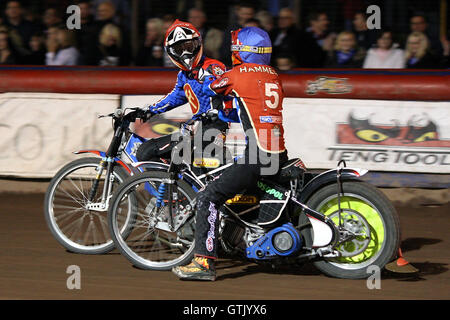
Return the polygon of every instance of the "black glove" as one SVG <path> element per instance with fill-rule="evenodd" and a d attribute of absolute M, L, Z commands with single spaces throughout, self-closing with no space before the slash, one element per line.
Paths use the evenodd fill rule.
<path fill-rule="evenodd" d="M 127 114 L 126 116 L 129 120 L 133 122 L 137 120 L 135 119 L 140 119 L 144 122 L 145 122 L 150 119 L 151 115 L 151 114 L 148 109 L 146 110 L 139 108 Z"/>

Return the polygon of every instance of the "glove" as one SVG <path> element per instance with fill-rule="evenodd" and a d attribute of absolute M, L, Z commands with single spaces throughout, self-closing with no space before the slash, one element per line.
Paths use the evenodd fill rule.
<path fill-rule="evenodd" d="M 148 107 L 144 109 L 138 109 L 137 116 L 135 117 L 139 118 L 144 122 L 148 121 L 153 115 L 153 114 Z"/>
<path fill-rule="evenodd" d="M 144 122 L 145 122 L 150 119 L 151 115 L 149 111 L 145 109 L 139 108 L 127 114 L 126 116 L 129 120 L 134 122 L 135 120 L 139 118 L 140 119 Z"/>

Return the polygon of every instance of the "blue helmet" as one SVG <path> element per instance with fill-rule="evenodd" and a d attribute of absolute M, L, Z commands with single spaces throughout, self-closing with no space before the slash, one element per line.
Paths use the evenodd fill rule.
<path fill-rule="evenodd" d="M 272 48 L 271 40 L 267 32 L 257 27 L 246 27 L 238 30 L 232 31 L 232 42 L 231 46 L 232 56 L 232 62 L 234 66 L 241 63 L 254 63 L 264 65 L 269 65 L 270 63 Z"/>

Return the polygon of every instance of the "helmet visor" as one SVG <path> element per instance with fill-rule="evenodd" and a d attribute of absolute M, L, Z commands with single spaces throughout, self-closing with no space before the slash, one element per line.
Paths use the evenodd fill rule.
<path fill-rule="evenodd" d="M 200 47 L 201 44 L 199 39 L 197 38 L 198 39 L 193 39 L 184 41 L 180 41 L 174 44 L 169 47 L 170 52 L 173 56 L 181 58 L 184 55 L 192 55 L 196 53 Z"/>

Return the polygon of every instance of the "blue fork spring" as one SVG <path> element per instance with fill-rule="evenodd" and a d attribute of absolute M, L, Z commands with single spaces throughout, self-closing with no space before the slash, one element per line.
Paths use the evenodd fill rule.
<path fill-rule="evenodd" d="M 163 205 L 163 201 L 166 188 L 166 187 L 165 183 L 161 183 L 159 187 L 158 188 L 158 192 L 156 205 L 157 207 L 161 207 Z"/>

